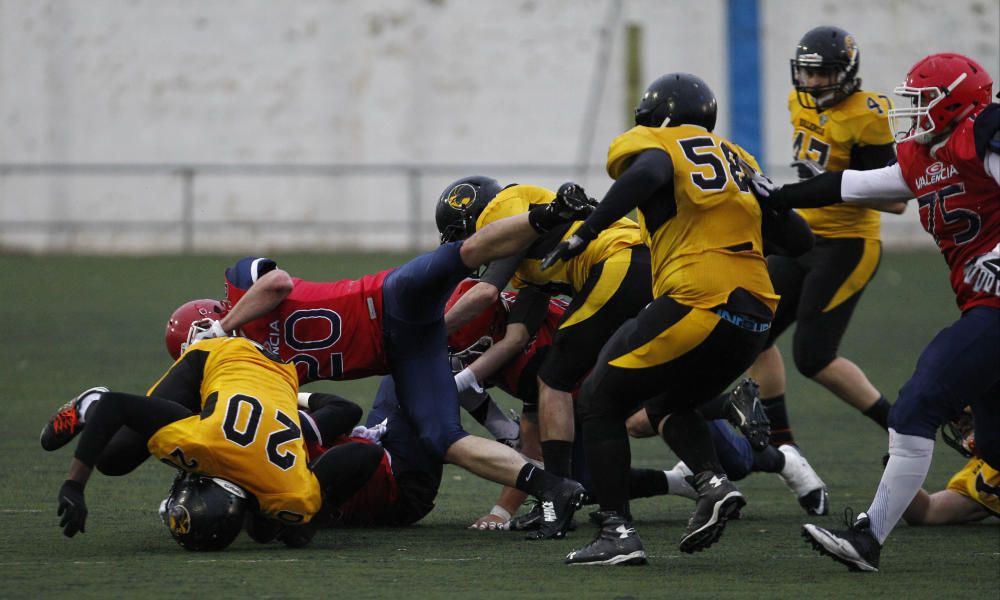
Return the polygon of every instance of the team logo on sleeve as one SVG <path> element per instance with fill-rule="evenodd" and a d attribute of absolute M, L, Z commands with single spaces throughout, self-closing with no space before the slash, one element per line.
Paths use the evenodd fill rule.
<path fill-rule="evenodd" d="M 444 199 L 449 206 L 457 210 L 463 210 L 472 204 L 476 197 L 476 188 L 468 183 L 463 183 L 454 187 Z"/>

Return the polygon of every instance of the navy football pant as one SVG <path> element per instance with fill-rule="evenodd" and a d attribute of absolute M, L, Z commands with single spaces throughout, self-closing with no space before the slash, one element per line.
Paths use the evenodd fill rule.
<path fill-rule="evenodd" d="M 461 427 L 457 391 L 447 356 L 447 338 L 443 315 L 446 302 L 459 282 L 472 272 L 460 259 L 461 242 L 453 242 L 413 259 L 391 272 L 385 279 L 382 292 L 383 308 L 383 331 L 390 368 L 400 406 L 410 420 L 421 442 L 432 455 L 441 461 L 451 445 L 468 435 Z"/>
<path fill-rule="evenodd" d="M 960 319 L 937 334 L 921 354 L 912 377 L 903 386 L 889 416 L 889 426 L 898 433 L 934 439 L 938 426 L 960 414 L 966 405 L 971 406 L 975 419 L 976 446 L 981 456 L 994 467 L 1000 467 L 1000 309 L 988 307 L 975 307 L 965 312 Z"/>

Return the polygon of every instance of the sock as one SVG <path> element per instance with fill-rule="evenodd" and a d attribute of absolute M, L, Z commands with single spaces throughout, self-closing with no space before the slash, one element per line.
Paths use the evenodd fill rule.
<path fill-rule="evenodd" d="M 633 468 L 630 470 L 629 487 L 629 494 L 631 499 L 665 495 L 669 492 L 669 474 L 665 471 L 650 469 L 637 469 Z"/>
<path fill-rule="evenodd" d="M 517 476 L 515 487 L 519 490 L 526 492 L 537 497 L 541 497 L 545 491 L 559 484 L 562 480 L 543 469 L 537 467 L 530 463 L 526 463 Z"/>
<path fill-rule="evenodd" d="M 784 468 L 785 464 L 785 455 L 775 447 L 769 445 L 764 450 L 754 452 L 753 457 L 753 466 L 752 470 L 755 472 L 780 473 Z"/>
<path fill-rule="evenodd" d="M 572 464 L 573 442 L 560 440 L 549 440 L 541 442 L 543 461 L 546 466 L 546 470 L 550 473 L 562 477 L 567 477 L 571 476 Z"/>
<path fill-rule="evenodd" d="M 101 396 L 101 392 L 92 392 L 79 401 L 77 408 L 80 417 L 79 419 L 81 423 L 86 423 L 86 413 L 94 403 L 100 400 Z"/>
<path fill-rule="evenodd" d="M 890 458 L 885 468 L 874 499 L 867 512 L 871 525 L 871 531 L 881 545 L 883 543 L 923 484 L 930 467 L 935 440 L 911 435 L 899 434 L 889 428 L 889 450 Z"/>
<path fill-rule="evenodd" d="M 761 401 L 767 415 L 771 424 L 770 444 L 776 446 L 795 443 L 790 427 L 789 420 L 785 403 L 785 395 L 781 394 L 771 398 L 762 398 Z"/>
<path fill-rule="evenodd" d="M 663 472 L 666 478 L 668 487 L 668 493 L 675 493 L 675 489 L 676 491 L 686 484 L 690 487 L 690 484 L 687 483 L 685 479 L 685 474 L 679 470 L 676 469 Z"/>
<path fill-rule="evenodd" d="M 487 395 L 488 400 L 485 404 L 485 416 L 483 421 L 480 421 L 483 425 L 493 436 L 496 440 L 516 440 L 520 434 L 520 424 L 504 414 L 503 410 Z"/>
<path fill-rule="evenodd" d="M 885 430 L 888 430 L 888 417 L 892 405 L 889 402 L 882 394 L 879 399 L 869 408 L 862 413 L 879 425 Z"/>

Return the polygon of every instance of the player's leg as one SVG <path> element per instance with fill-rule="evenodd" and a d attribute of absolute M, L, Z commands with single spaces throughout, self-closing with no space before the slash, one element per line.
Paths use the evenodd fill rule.
<path fill-rule="evenodd" d="M 795 321 L 802 285 L 806 272 L 805 267 L 795 258 L 773 255 L 768 257 L 768 270 L 776 293 L 781 296 L 769 334 L 767 345 L 748 370 L 748 375 L 759 383 L 761 401 L 770 422 L 771 430 L 770 443 L 775 446 L 795 443 L 785 402 L 785 393 L 786 371 L 780 350 L 774 345 L 780 335 Z"/>
<path fill-rule="evenodd" d="M 875 275 L 881 256 L 881 247 L 879 241 L 856 238 L 833 239 L 819 238 L 816 249 L 805 259 L 811 268 L 804 281 L 797 317 L 798 324 L 793 343 L 793 355 L 797 369 L 805 376 L 813 379 L 886 429 L 890 404 L 870 382 L 860 368 L 848 359 L 838 355 L 839 346 L 855 309 L 867 284 Z"/>
<path fill-rule="evenodd" d="M 847 565 L 853 570 L 877 570 L 881 547 L 923 484 L 930 466 L 936 432 L 939 425 L 960 413 L 969 400 L 983 398 L 996 388 L 1000 374 L 996 368 L 1000 361 L 1000 347 L 996 343 L 1000 330 L 1000 310 L 979 306 L 967 311 L 959 320 L 939 333 L 922 352 L 912 377 L 903 387 L 890 415 L 890 455 L 873 501 L 866 513 L 862 513 L 848 531 L 833 531 L 807 524 L 803 530 L 807 538 L 818 550 Z"/>
<path fill-rule="evenodd" d="M 652 299 L 649 252 L 644 245 L 620 251 L 592 268 L 583 287 L 574 297 L 563 317 L 539 372 L 539 420 L 544 461 L 548 472 L 567 477 L 572 471 L 571 459 L 575 429 L 572 392 L 595 363 L 603 345 L 612 336 L 622 323 L 636 314 Z"/>

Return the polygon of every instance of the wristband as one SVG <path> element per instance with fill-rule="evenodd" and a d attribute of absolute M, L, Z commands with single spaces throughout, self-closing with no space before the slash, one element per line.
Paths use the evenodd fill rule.
<path fill-rule="evenodd" d="M 503 521 L 508 522 L 511 518 L 511 514 L 507 510 L 502 507 L 498 505 L 494 505 L 489 514 L 495 516 L 500 517 Z"/>

